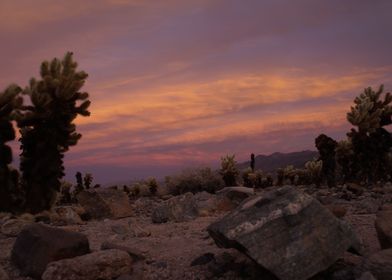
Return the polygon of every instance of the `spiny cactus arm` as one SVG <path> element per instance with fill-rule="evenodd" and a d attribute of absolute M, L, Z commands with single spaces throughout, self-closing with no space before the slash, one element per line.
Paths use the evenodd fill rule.
<path fill-rule="evenodd" d="M 22 89 L 18 86 L 15 84 L 13 84 L 9 86 L 2 92 L 0 92 L 0 118 L 5 117 L 9 119 L 13 116 L 12 115 L 11 112 L 15 109 L 19 109 L 22 105 L 23 104 L 23 100 L 19 95 L 20 92 L 21 94 Z"/>

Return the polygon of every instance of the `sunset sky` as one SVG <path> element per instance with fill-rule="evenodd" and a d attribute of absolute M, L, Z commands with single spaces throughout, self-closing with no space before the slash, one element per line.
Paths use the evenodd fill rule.
<path fill-rule="evenodd" d="M 314 149 L 314 138 L 322 132 L 341 140 L 349 128 L 345 117 L 353 99 L 364 87 L 385 84 L 387 90 L 392 90 L 392 0 L 149 0 L 69 0 L 65 1 L 43 0 L 0 0 L 0 90 L 14 81 L 24 87 L 32 76 L 37 77 L 40 63 L 44 60 L 63 56 L 66 51 L 73 51 L 80 68 L 88 73 L 89 77 L 84 89 L 90 93 L 92 115 L 88 118 L 77 118 L 78 131 L 84 135 L 78 145 L 70 150 L 66 156 L 67 178 L 72 180 L 76 170 L 91 172 L 98 182 L 109 182 L 169 174 L 190 166 L 207 165 L 217 167 L 221 156 L 234 153 L 239 161 L 247 160 L 250 153 L 264 154 Z"/>

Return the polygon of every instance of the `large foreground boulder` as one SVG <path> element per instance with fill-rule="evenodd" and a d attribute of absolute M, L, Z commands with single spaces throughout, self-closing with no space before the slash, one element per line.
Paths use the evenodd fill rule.
<path fill-rule="evenodd" d="M 122 191 L 117 190 L 108 188 L 108 189 L 93 190 L 83 191 L 77 195 L 77 199 L 79 203 L 85 210 L 87 215 L 92 218 L 96 219 L 109 218 L 114 218 L 116 219 L 121 218 L 128 217 L 132 215 L 132 208 L 130 204 L 128 196 Z"/>
<path fill-rule="evenodd" d="M 210 225 L 208 231 L 218 245 L 227 248 L 235 248 L 247 255 L 261 266 L 269 271 L 282 280 L 305 280 L 326 269 L 334 263 L 347 250 L 351 248 L 359 251 L 360 247 L 358 239 L 348 224 L 338 219 L 327 209 L 322 206 L 317 200 L 306 194 L 298 191 L 292 187 L 286 186 L 246 200 L 233 211 L 220 220 Z"/>
<path fill-rule="evenodd" d="M 89 243 L 87 237 L 80 233 L 72 232 L 35 223 L 24 227 L 18 236 L 14 244 L 11 254 L 11 260 L 14 265 L 18 267 L 22 275 L 29 276 L 39 279 L 44 271 L 48 263 L 65 258 L 70 258 L 86 254 L 90 252 Z"/>
<path fill-rule="evenodd" d="M 378 238 L 381 246 L 381 248 L 385 249 L 392 248 L 392 210 L 388 210 L 386 211 L 381 211 L 377 213 L 377 217 L 375 221 L 375 226 L 377 233 Z"/>
<path fill-rule="evenodd" d="M 98 279 L 103 280 L 109 280 L 117 278 L 121 275 L 130 273 L 132 270 L 132 260 L 128 253 L 120 250 L 113 249 L 111 250 L 100 251 L 70 259 L 66 259 L 50 263 L 47 268 L 42 277 L 43 280 L 94 280 Z"/>

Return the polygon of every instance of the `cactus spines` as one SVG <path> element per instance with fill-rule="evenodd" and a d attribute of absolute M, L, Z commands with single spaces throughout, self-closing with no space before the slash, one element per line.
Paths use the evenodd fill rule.
<path fill-rule="evenodd" d="M 153 195 L 155 195 L 157 193 L 158 189 L 158 184 L 155 178 L 152 177 L 147 180 L 147 184 L 149 188 L 150 193 Z"/>
<path fill-rule="evenodd" d="M 0 211 L 9 211 L 13 212 L 18 210 L 20 201 L 18 195 L 20 191 L 18 187 L 18 171 L 11 169 L 9 165 L 12 161 L 12 152 L 10 147 L 6 143 L 15 139 L 15 132 L 11 122 L 12 121 L 17 109 L 21 106 L 23 101 L 19 94 L 21 90 L 17 85 L 10 85 L 4 92 L 0 92 Z"/>
<path fill-rule="evenodd" d="M 322 161 L 320 160 L 313 160 L 305 163 L 305 168 L 306 172 L 309 177 L 309 181 L 312 183 L 316 184 L 318 186 L 320 185 L 322 176 Z"/>
<path fill-rule="evenodd" d="M 221 166 L 220 173 L 224 181 L 226 186 L 235 186 L 237 182 L 237 178 L 239 174 L 239 172 L 237 168 L 237 164 L 235 160 L 235 155 L 225 155 L 227 156 L 221 158 Z"/>
<path fill-rule="evenodd" d="M 336 161 L 338 165 L 339 172 L 339 177 L 343 183 L 350 181 L 354 179 L 355 175 L 358 171 L 358 164 L 355 159 L 355 156 L 352 143 L 350 139 L 346 140 L 339 141 L 335 149 Z"/>
<path fill-rule="evenodd" d="M 351 142 L 355 156 L 355 162 L 359 165 L 357 177 L 361 180 L 365 180 L 368 182 L 388 178 L 390 171 L 387 169 L 388 155 L 392 146 L 392 139 L 391 134 L 383 127 L 392 124 L 392 107 L 390 104 L 392 101 L 392 97 L 389 92 L 385 94 L 382 100 L 383 88 L 382 84 L 376 92 L 370 87 L 366 88 L 363 93 L 356 97 L 354 101 L 355 105 L 351 107 L 351 111 L 347 115 L 348 121 L 358 128 L 354 128 L 347 134 Z"/>
<path fill-rule="evenodd" d="M 356 97 L 354 101 L 355 105 L 351 107 L 351 111 L 347 113 L 347 120 L 353 125 L 358 127 L 359 132 L 369 133 L 373 133 L 379 128 L 383 126 L 391 124 L 392 122 L 391 118 L 392 114 L 392 107 L 390 104 L 392 101 L 392 96 L 389 92 L 384 95 L 384 100 L 380 100 L 381 95 L 384 89 L 382 84 L 376 92 L 371 87 L 365 88 L 363 93 Z"/>
<path fill-rule="evenodd" d="M 31 79 L 28 87 L 24 90 L 24 94 L 30 97 L 32 106 L 27 106 L 24 112 L 18 118 L 18 124 L 21 134 L 21 159 L 20 168 L 23 174 L 22 183 L 26 191 L 28 200 L 26 202 L 27 210 L 34 213 L 49 209 L 56 193 L 60 187 L 60 180 L 64 175 L 63 158 L 66 151 L 72 146 L 76 145 L 81 136 L 76 130 L 76 126 L 73 122 L 78 115 L 87 116 L 91 113 L 87 110 L 90 104 L 87 93 L 80 91 L 87 77 L 85 72 L 76 70 L 78 64 L 72 60 L 72 53 L 68 52 L 61 61 L 56 58 L 49 62 L 45 61 L 41 65 L 40 74 L 41 80 Z"/>

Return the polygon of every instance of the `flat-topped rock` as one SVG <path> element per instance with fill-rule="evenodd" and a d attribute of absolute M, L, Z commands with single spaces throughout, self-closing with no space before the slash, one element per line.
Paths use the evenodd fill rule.
<path fill-rule="evenodd" d="M 108 189 L 101 189 L 98 191 L 94 190 L 82 191 L 77 195 L 77 199 L 79 203 L 85 210 L 87 215 L 92 218 L 97 219 L 108 218 L 112 218 L 117 219 L 131 216 L 133 211 L 128 197 L 125 192 L 119 190 L 106 188 Z"/>
<path fill-rule="evenodd" d="M 42 277 L 42 280 L 98 280 L 96 279 L 105 280 L 112 280 L 122 275 L 129 274 L 132 270 L 132 260 L 128 253 L 124 251 L 113 249 L 109 250 L 100 251 L 85 255 L 69 259 L 66 259 L 50 263 L 47 267 Z"/>
<path fill-rule="evenodd" d="M 235 248 L 242 252 L 282 280 L 306 280 L 331 266 L 346 250 L 353 248 L 359 251 L 360 247 L 359 240 L 349 225 L 335 217 L 329 210 L 324 207 L 314 198 L 289 186 L 285 186 L 246 200 L 234 210 L 220 220 L 210 225 L 207 230 L 219 247 Z"/>

